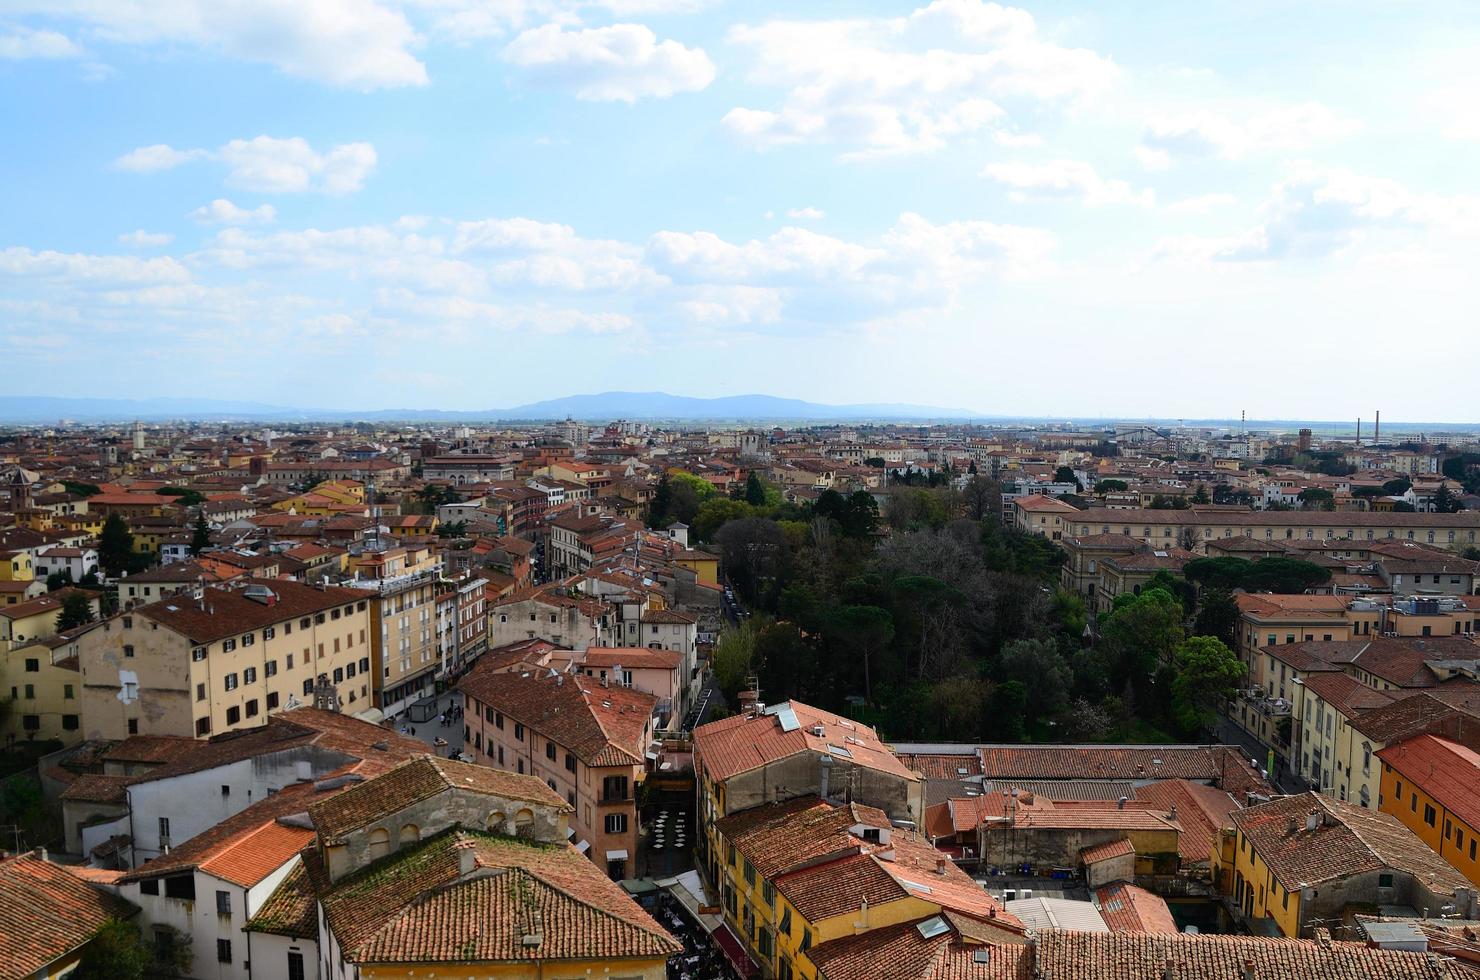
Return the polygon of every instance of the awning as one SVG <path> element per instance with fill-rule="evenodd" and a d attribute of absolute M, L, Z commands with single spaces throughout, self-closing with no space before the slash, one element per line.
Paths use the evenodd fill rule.
<path fill-rule="evenodd" d="M 619 860 L 628 860 L 628 852 L 624 849 L 621 850 L 607 850 L 605 856 L 608 861 Z"/>
<path fill-rule="evenodd" d="M 584 854 L 590 849 L 590 842 L 583 840 L 575 845 L 577 852 Z"/>
<path fill-rule="evenodd" d="M 568 840 L 574 837 L 575 833 L 575 829 L 572 827 L 568 827 L 566 834 L 566 839 Z"/>
<path fill-rule="evenodd" d="M 374 724 L 378 724 L 384 720 L 384 714 L 380 709 L 372 707 L 353 715 L 356 718 Z"/>
<path fill-rule="evenodd" d="M 728 924 L 724 924 L 711 935 L 732 965 L 742 977 L 756 976 L 758 972 L 757 966 L 745 949 L 741 941 Z"/>

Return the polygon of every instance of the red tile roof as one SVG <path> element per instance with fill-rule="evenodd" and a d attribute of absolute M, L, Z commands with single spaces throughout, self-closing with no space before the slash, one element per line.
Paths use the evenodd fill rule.
<path fill-rule="evenodd" d="M 602 687 L 596 680 L 579 675 L 552 675 L 549 671 L 501 672 L 476 666 L 457 686 L 468 697 L 503 714 L 546 737 L 593 766 L 642 765 L 647 747 L 644 731 L 648 729 L 657 699 L 651 695 L 619 686 Z"/>
<path fill-rule="evenodd" d="M 1428 848 L 1426 844 L 1390 814 L 1374 811 L 1310 791 L 1233 812 L 1230 819 L 1287 891 L 1368 872 L 1395 868 L 1418 877 L 1435 894 L 1453 894 L 1456 889 L 1467 887 L 1466 879 Z M 1316 813 L 1317 827 L 1306 830 L 1307 816 Z"/>
<path fill-rule="evenodd" d="M 1256 980 L 1430 980 L 1459 980 L 1468 975 L 1462 966 L 1423 954 L 1370 948 L 1363 943 L 1225 936 L 1124 932 L 1095 933 L 1042 930 L 1035 939 L 1035 980 L 1164 980 L 1169 962 L 1178 980 L 1242 980 L 1246 963 L 1251 963 Z"/>
<path fill-rule="evenodd" d="M 1087 865 L 1135 853 L 1134 847 L 1128 839 L 1121 839 L 1082 849 L 1081 854 L 1081 860 Z"/>
<path fill-rule="evenodd" d="M 0 861 L 0 978 L 26 978 L 83 945 L 110 919 L 130 917 L 137 908 L 60 867 L 30 853 Z"/>
<path fill-rule="evenodd" d="M 423 756 L 403 763 L 379 775 L 376 779 L 358 784 L 330 798 L 315 802 L 307 809 L 324 843 L 333 843 L 349 832 L 443 792 L 456 788 L 536 803 L 562 811 L 572 810 L 569 804 L 537 777 L 431 756 Z"/>
<path fill-rule="evenodd" d="M 833 747 L 846 749 L 852 764 L 887 773 L 912 782 L 919 779 L 880 741 L 874 729 L 799 702 L 793 701 L 769 707 L 766 712 L 752 717 L 743 713 L 701 726 L 694 733 L 696 759 L 711 779 L 723 780 L 802 753 L 833 753 Z M 786 732 L 776 714 L 790 706 L 799 726 Z M 814 726 L 821 726 L 822 736 L 814 734 Z"/>
<path fill-rule="evenodd" d="M 1377 752 L 1383 763 L 1429 795 L 1471 828 L 1480 828 L 1480 755 L 1470 748 L 1425 733 Z"/>
<path fill-rule="evenodd" d="M 515 962 L 577 960 L 665 959 L 683 947 L 591 862 L 566 844 L 552 845 L 463 830 L 442 833 L 414 847 L 402 849 L 320 893 L 325 915 L 346 959 L 357 964 Z M 459 875 L 459 849 L 473 848 L 476 866 L 471 876 Z M 526 946 L 522 937 L 537 930 L 541 942 Z"/>
<path fill-rule="evenodd" d="M 199 603 L 186 597 L 174 596 L 134 610 L 133 615 L 149 619 L 186 636 L 196 643 L 203 644 L 344 605 L 352 606 L 366 598 L 363 590 L 334 587 L 320 588 L 280 579 L 253 580 L 249 583 L 270 588 L 277 600 L 270 605 L 247 598 L 241 590 L 209 587 L 204 590 L 204 599 Z"/>
<path fill-rule="evenodd" d="M 1113 932 L 1176 933 L 1180 931 L 1166 902 L 1158 896 L 1137 886 L 1124 882 L 1115 882 L 1096 889 L 1095 894 L 1101 916 Z"/>
<path fill-rule="evenodd" d="M 1019 943 L 990 944 L 964 941 L 963 932 L 992 935 L 992 926 L 965 922 L 955 916 L 939 917 L 951 928 L 927 938 L 920 926 L 937 918 L 932 916 L 893 924 L 820 943 L 805 954 L 819 971 L 820 980 L 1030 980 L 1032 973 L 1032 947 Z"/>

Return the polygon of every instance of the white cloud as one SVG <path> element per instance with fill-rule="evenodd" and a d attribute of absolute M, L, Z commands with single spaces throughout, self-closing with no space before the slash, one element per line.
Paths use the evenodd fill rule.
<path fill-rule="evenodd" d="M 0 59 L 7 60 L 40 59 L 61 59 L 79 57 L 83 52 L 73 41 L 63 34 L 49 30 L 35 30 L 22 27 L 0 36 Z"/>
<path fill-rule="evenodd" d="M 1149 206 L 1154 204 L 1154 193 L 1151 189 L 1135 190 L 1126 181 L 1101 177 L 1093 166 L 1083 161 L 1055 160 L 1042 163 L 1014 162 L 992 163 L 983 168 L 982 175 L 1008 188 L 1014 199 L 1043 198 L 1074 199 L 1090 206 L 1129 204 Z"/>
<path fill-rule="evenodd" d="M 166 144 L 155 144 L 137 148 L 117 158 L 113 163 L 114 167 L 121 170 L 138 173 L 153 173 L 169 170 L 191 161 L 208 157 L 208 151 L 197 149 L 178 150 Z"/>
<path fill-rule="evenodd" d="M 323 152 L 317 151 L 302 137 L 280 138 L 261 135 L 251 139 L 234 139 L 215 151 L 199 148 L 180 150 L 163 143 L 140 147 L 116 159 L 114 168 L 139 173 L 153 173 L 172 169 L 193 160 L 208 159 L 222 163 L 229 169 L 225 181 L 229 186 L 261 193 L 291 193 L 313 191 L 333 195 L 342 195 L 360 190 L 378 162 L 374 146 L 364 142 L 339 144 Z"/>
<path fill-rule="evenodd" d="M 158 232 L 149 232 L 141 229 L 128 233 L 120 234 L 117 239 L 123 244 L 138 248 L 144 248 L 159 247 L 170 244 L 174 239 L 174 235 L 170 233 Z"/>
<path fill-rule="evenodd" d="M 1242 114 L 1205 110 L 1156 116 L 1148 120 L 1141 142 L 1142 160 L 1153 169 L 1163 168 L 1177 157 L 1216 156 L 1238 158 L 1259 153 L 1292 151 L 1343 138 L 1357 132 L 1361 127 L 1358 121 L 1340 115 L 1315 101 Z"/>
<path fill-rule="evenodd" d="M 1394 180 L 1360 175 L 1346 170 L 1299 164 L 1275 187 L 1269 200 L 1261 207 L 1262 223 L 1231 236 L 1183 236 L 1162 241 L 1155 252 L 1161 257 L 1223 261 L 1241 261 L 1326 256 L 1354 245 L 1373 232 L 1398 230 L 1449 231 L 1472 235 L 1480 232 L 1480 198 L 1465 196 L 1448 197 L 1415 193 Z"/>
<path fill-rule="evenodd" d="M 1206 194 L 1194 196 L 1167 203 L 1161 208 L 1164 212 L 1181 215 L 1199 215 L 1236 204 L 1238 199 L 1232 194 L 1221 192 L 1214 192 Z"/>
<path fill-rule="evenodd" d="M 808 206 L 794 209 L 789 209 L 786 213 L 788 217 L 801 220 L 819 220 L 825 217 L 825 212 L 815 207 Z"/>
<path fill-rule="evenodd" d="M 939 149 L 954 139 L 1002 123 L 1012 107 L 1028 111 L 1094 96 L 1108 88 L 1117 73 L 1111 61 L 1089 50 L 1063 47 L 1041 39 L 1030 13 L 976 0 L 937 0 L 905 17 L 814 21 L 780 20 L 731 28 L 729 41 L 752 55 L 750 80 L 757 85 L 786 87 L 787 93 L 777 108 L 734 107 L 722 120 L 731 133 L 758 149 L 797 143 L 835 143 L 853 156 Z"/>
<path fill-rule="evenodd" d="M 1004 130 L 999 130 L 993 134 L 994 143 L 1012 149 L 1036 148 L 1043 145 L 1044 141 L 1041 135 L 1032 133 L 1015 133 Z"/>
<path fill-rule="evenodd" d="M 230 169 L 226 179 L 228 185 L 262 193 L 281 193 L 315 191 L 336 195 L 359 191 L 377 163 L 376 151 L 371 144 L 362 142 L 340 144 L 323 153 L 316 151 L 301 137 L 280 139 L 262 135 L 249 140 L 232 140 L 219 150 L 219 157 Z"/>
<path fill-rule="evenodd" d="M 187 282 L 190 278 L 189 271 L 173 257 L 143 258 L 125 256 L 37 251 L 17 246 L 0 250 L 0 276 L 11 276 L 21 278 L 66 280 L 77 284 L 118 283 L 130 284 Z"/>
<path fill-rule="evenodd" d="M 621 241 L 581 238 L 571 226 L 519 218 L 461 222 L 457 224 L 451 246 L 452 253 L 467 258 L 485 258 L 494 281 L 504 283 L 525 283 L 537 286 L 573 290 L 606 289 L 631 289 L 661 282 L 644 263 L 641 247 Z"/>
<path fill-rule="evenodd" d="M 201 223 L 210 224 L 236 225 L 270 223 L 276 219 L 276 210 L 271 204 L 264 204 L 252 209 L 245 209 L 224 198 L 218 198 L 190 213 L 188 217 Z"/>
<path fill-rule="evenodd" d="M 365 90 L 427 83 L 425 67 L 411 52 L 420 41 L 416 32 L 397 7 L 370 0 L 86 0 L 8 0 L 7 9 L 14 14 L 31 14 L 76 22 L 103 42 L 143 45 L 184 44 L 239 60 L 270 64 L 287 74 L 342 87 Z"/>
<path fill-rule="evenodd" d="M 506 62 L 524 70 L 533 80 L 572 91 L 577 98 L 594 101 L 616 101 L 633 102 L 644 97 L 666 98 L 680 92 L 704 90 L 715 77 L 715 67 L 702 49 L 689 48 L 674 40 L 659 41 L 650 28 L 635 24 L 618 24 L 599 28 L 566 30 L 561 24 L 551 23 L 522 33 L 503 49 L 502 57 Z"/>

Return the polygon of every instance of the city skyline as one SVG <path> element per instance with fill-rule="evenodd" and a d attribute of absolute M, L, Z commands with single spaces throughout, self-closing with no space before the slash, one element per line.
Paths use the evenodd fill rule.
<path fill-rule="evenodd" d="M 245 396 L 275 404 L 480 409 L 616 388 L 727 396 L 755 391 L 825 403 L 904 402 L 1020 416 L 1193 417 L 1247 410 L 1251 417 L 1355 418 L 1371 412 L 1376 350 L 1410 337 L 1449 364 L 1480 356 L 1480 339 L 1465 327 L 1480 205 L 1464 178 L 1480 160 L 1480 122 L 1464 97 L 1473 87 L 1474 18 L 1459 4 L 1256 5 L 1194 10 L 1167 3 L 1123 13 L 1086 4 L 1001 6 L 968 0 L 795 6 L 670 0 L 400 3 L 344 0 L 310 17 L 308 5 L 256 4 L 252 12 L 189 0 L 146 8 L 15 2 L 0 11 L 0 122 L 15 138 L 0 165 L 0 354 L 12 368 L 11 394 L 55 395 L 58 382 L 89 396 Z M 1409 419 L 1475 420 L 1438 384 L 1399 383 L 1392 403 Z M 323 396 L 325 364 L 333 365 L 336 398 Z"/>

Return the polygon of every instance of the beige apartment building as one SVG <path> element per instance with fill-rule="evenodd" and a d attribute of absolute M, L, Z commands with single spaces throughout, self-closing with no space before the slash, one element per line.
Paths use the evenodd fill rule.
<path fill-rule="evenodd" d="M 1409 541 L 1454 551 L 1480 544 L 1480 511 L 1464 511 L 1454 514 L 1378 512 L 1266 511 L 1262 512 L 1193 507 L 1186 510 L 1133 510 L 1093 508 L 1064 516 L 1064 535 L 1122 534 L 1162 547 L 1178 544 L 1184 547 L 1241 536 L 1260 541 Z"/>
<path fill-rule="evenodd" d="M 465 696 L 466 751 L 487 766 L 537 776 L 575 808 L 570 820 L 572 844 L 616 880 L 634 874 L 638 826 L 637 789 L 646 774 L 645 758 L 655 731 L 653 715 L 658 699 L 646 693 L 576 674 L 496 671 L 490 662 L 488 669 L 477 668 L 458 685 Z"/>
<path fill-rule="evenodd" d="M 77 644 L 81 679 L 83 725 L 85 738 L 122 739 L 132 735 L 168 735 L 200 738 L 260 726 L 272 712 L 310 704 L 354 715 L 373 706 L 370 599 L 360 590 L 313 586 L 282 580 L 244 580 L 229 587 L 212 587 L 171 597 L 111 618 L 83 635 Z"/>
<path fill-rule="evenodd" d="M 437 613 L 440 590 L 438 572 L 429 571 L 379 581 L 357 580 L 347 588 L 369 603 L 372 644 L 371 658 L 375 677 L 375 707 L 383 717 L 394 717 L 419 699 L 435 691 L 435 678 L 441 666 Z"/>

